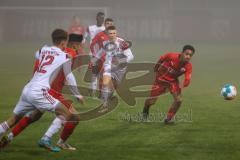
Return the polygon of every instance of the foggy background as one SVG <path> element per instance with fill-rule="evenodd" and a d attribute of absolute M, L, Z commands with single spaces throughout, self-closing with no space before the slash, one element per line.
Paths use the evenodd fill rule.
<path fill-rule="evenodd" d="M 240 23 L 239 19 L 240 11 L 240 1 L 236 0 L 150 0 L 146 1 L 132 0 L 123 0 L 119 1 L 111 0 L 66 0 L 62 1 L 58 0 L 43 0 L 39 1 L 35 0 L 0 0 L 0 42 L 7 42 L 11 41 L 22 42 L 36 42 L 49 40 L 49 36 L 52 30 L 58 27 L 66 29 L 70 26 L 74 15 L 79 16 L 82 24 L 86 27 L 95 23 L 95 16 L 98 11 L 103 11 L 108 17 L 113 18 L 121 36 L 134 41 L 145 41 L 149 42 L 156 41 L 160 43 L 174 43 L 184 41 L 188 41 L 196 43 L 218 43 L 237 44 L 240 39 L 240 31 L 239 33 Z"/>

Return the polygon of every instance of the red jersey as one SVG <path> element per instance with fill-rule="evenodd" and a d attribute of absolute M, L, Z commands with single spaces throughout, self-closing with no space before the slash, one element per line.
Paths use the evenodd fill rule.
<path fill-rule="evenodd" d="M 157 71 L 156 80 L 174 82 L 172 81 L 177 81 L 179 76 L 180 76 L 183 74 L 185 74 L 184 87 L 188 86 L 190 84 L 192 69 L 192 64 L 189 62 L 181 63 L 180 61 L 181 53 L 167 53 L 163 55 L 161 55 L 159 60 L 155 66 L 155 71 Z"/>
<path fill-rule="evenodd" d="M 84 35 L 85 31 L 85 28 L 80 24 L 73 24 L 73 25 L 69 27 L 68 32 L 69 34 L 74 33 L 75 34 Z"/>
<path fill-rule="evenodd" d="M 90 49 L 93 55 L 96 55 L 97 51 L 101 49 L 102 47 L 103 49 L 103 42 L 109 39 L 108 36 L 105 31 L 101 31 L 103 32 L 99 32 L 93 39 L 91 44 L 90 45 Z"/>

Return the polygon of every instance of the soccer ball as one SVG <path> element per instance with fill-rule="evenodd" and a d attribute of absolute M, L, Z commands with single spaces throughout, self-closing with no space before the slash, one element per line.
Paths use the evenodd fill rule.
<path fill-rule="evenodd" d="M 221 91 L 221 95 L 225 98 L 223 99 L 230 100 L 234 99 L 237 94 L 237 91 L 235 86 L 230 84 L 226 84 L 226 86 L 225 84 Z"/>

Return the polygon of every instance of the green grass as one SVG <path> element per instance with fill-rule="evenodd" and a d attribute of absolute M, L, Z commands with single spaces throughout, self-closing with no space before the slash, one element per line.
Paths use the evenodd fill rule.
<path fill-rule="evenodd" d="M 232 83 L 236 85 L 238 90 L 240 90 L 240 76 L 239 71 L 240 47 L 235 46 L 201 45 L 196 45 L 197 52 L 192 61 L 193 65 L 193 76 L 191 85 L 183 91 L 183 95 L 184 101 L 178 115 L 187 114 L 191 110 L 192 122 L 177 122 L 173 125 L 166 126 L 161 122 L 155 122 L 143 123 L 123 120 L 123 115 L 137 115 L 142 110 L 144 99 L 138 98 L 137 103 L 134 107 L 130 107 L 124 102 L 120 100 L 119 106 L 111 113 L 105 116 L 89 121 L 81 122 L 70 139 L 68 141 L 79 149 L 74 152 L 63 151 L 59 153 L 49 153 L 37 146 L 37 142 L 46 130 L 54 117 L 52 114 L 46 113 L 42 119 L 28 128 L 20 135 L 4 150 L 0 152 L 0 160 L 35 159 L 41 159 L 50 160 L 54 159 L 63 160 L 74 160 L 78 159 L 89 160 L 123 159 L 136 160 L 146 159 L 153 160 L 157 159 L 172 160 L 188 159 L 193 160 L 226 160 L 224 159 L 232 160 L 239 159 L 240 155 L 240 126 L 240 100 L 238 95 L 233 101 L 225 101 L 220 95 L 220 89 L 226 83 Z M 34 59 L 33 52 L 39 45 L 24 45 L 8 46 L 1 44 L 0 75 L 0 121 L 4 120 L 11 115 L 13 109 L 21 93 L 23 87 L 31 77 L 32 68 Z M 136 44 L 132 47 L 135 55 L 135 62 L 146 61 L 155 62 L 160 55 L 168 51 L 177 51 L 181 49 L 181 45 Z M 168 108 L 172 101 L 171 96 L 168 94 L 159 98 L 156 105 L 152 106 L 150 113 L 167 112 Z M 85 107 L 75 103 L 80 111 L 89 109 L 97 103 L 88 99 Z M 80 75 L 76 74 L 79 80 Z M 57 135 L 54 142 L 58 137 Z"/>

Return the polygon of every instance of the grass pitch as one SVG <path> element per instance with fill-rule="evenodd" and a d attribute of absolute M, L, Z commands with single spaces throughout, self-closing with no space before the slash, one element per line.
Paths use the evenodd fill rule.
<path fill-rule="evenodd" d="M 130 107 L 120 100 L 118 107 L 108 115 L 89 121 L 81 122 L 68 142 L 79 148 L 76 152 L 63 151 L 59 153 L 50 153 L 37 146 L 37 142 L 47 129 L 54 117 L 51 113 L 46 113 L 39 122 L 37 122 L 29 127 L 10 144 L 7 148 L 0 152 L 0 160 L 35 159 L 41 159 L 50 160 L 54 159 L 63 160 L 100 160 L 124 159 L 135 160 L 153 160 L 157 159 L 172 160 L 184 160 L 188 159 L 195 160 L 227 160 L 235 160 L 240 158 L 240 126 L 240 99 L 238 95 L 233 101 L 225 101 L 220 95 L 220 91 L 222 86 L 227 83 L 233 83 L 240 91 L 240 77 L 239 70 L 240 46 L 208 45 L 196 45 L 196 55 L 192 58 L 193 68 L 193 75 L 191 85 L 183 91 L 183 104 L 178 114 L 180 118 L 185 116 L 185 121 L 178 120 L 174 125 L 165 126 L 159 119 L 153 119 L 152 122 L 143 123 L 138 121 L 137 116 L 142 110 L 144 99 L 138 98 L 137 103 L 134 107 Z M 31 77 L 34 57 L 34 52 L 39 46 L 35 44 L 32 45 L 20 44 L 13 46 L 1 44 L 0 73 L 0 121 L 4 120 L 11 114 L 24 86 Z M 169 45 L 163 46 L 156 44 L 134 44 L 133 49 L 135 56 L 135 62 L 140 62 L 145 61 L 156 62 L 159 56 L 165 52 L 170 51 L 180 51 L 183 45 Z M 168 94 L 160 97 L 157 103 L 151 109 L 151 113 L 155 116 L 160 112 L 166 113 L 172 101 L 171 96 Z M 86 105 L 82 106 L 75 103 L 79 111 L 91 108 L 97 102 L 87 99 Z M 53 142 L 57 141 L 58 135 L 57 135 Z"/>

